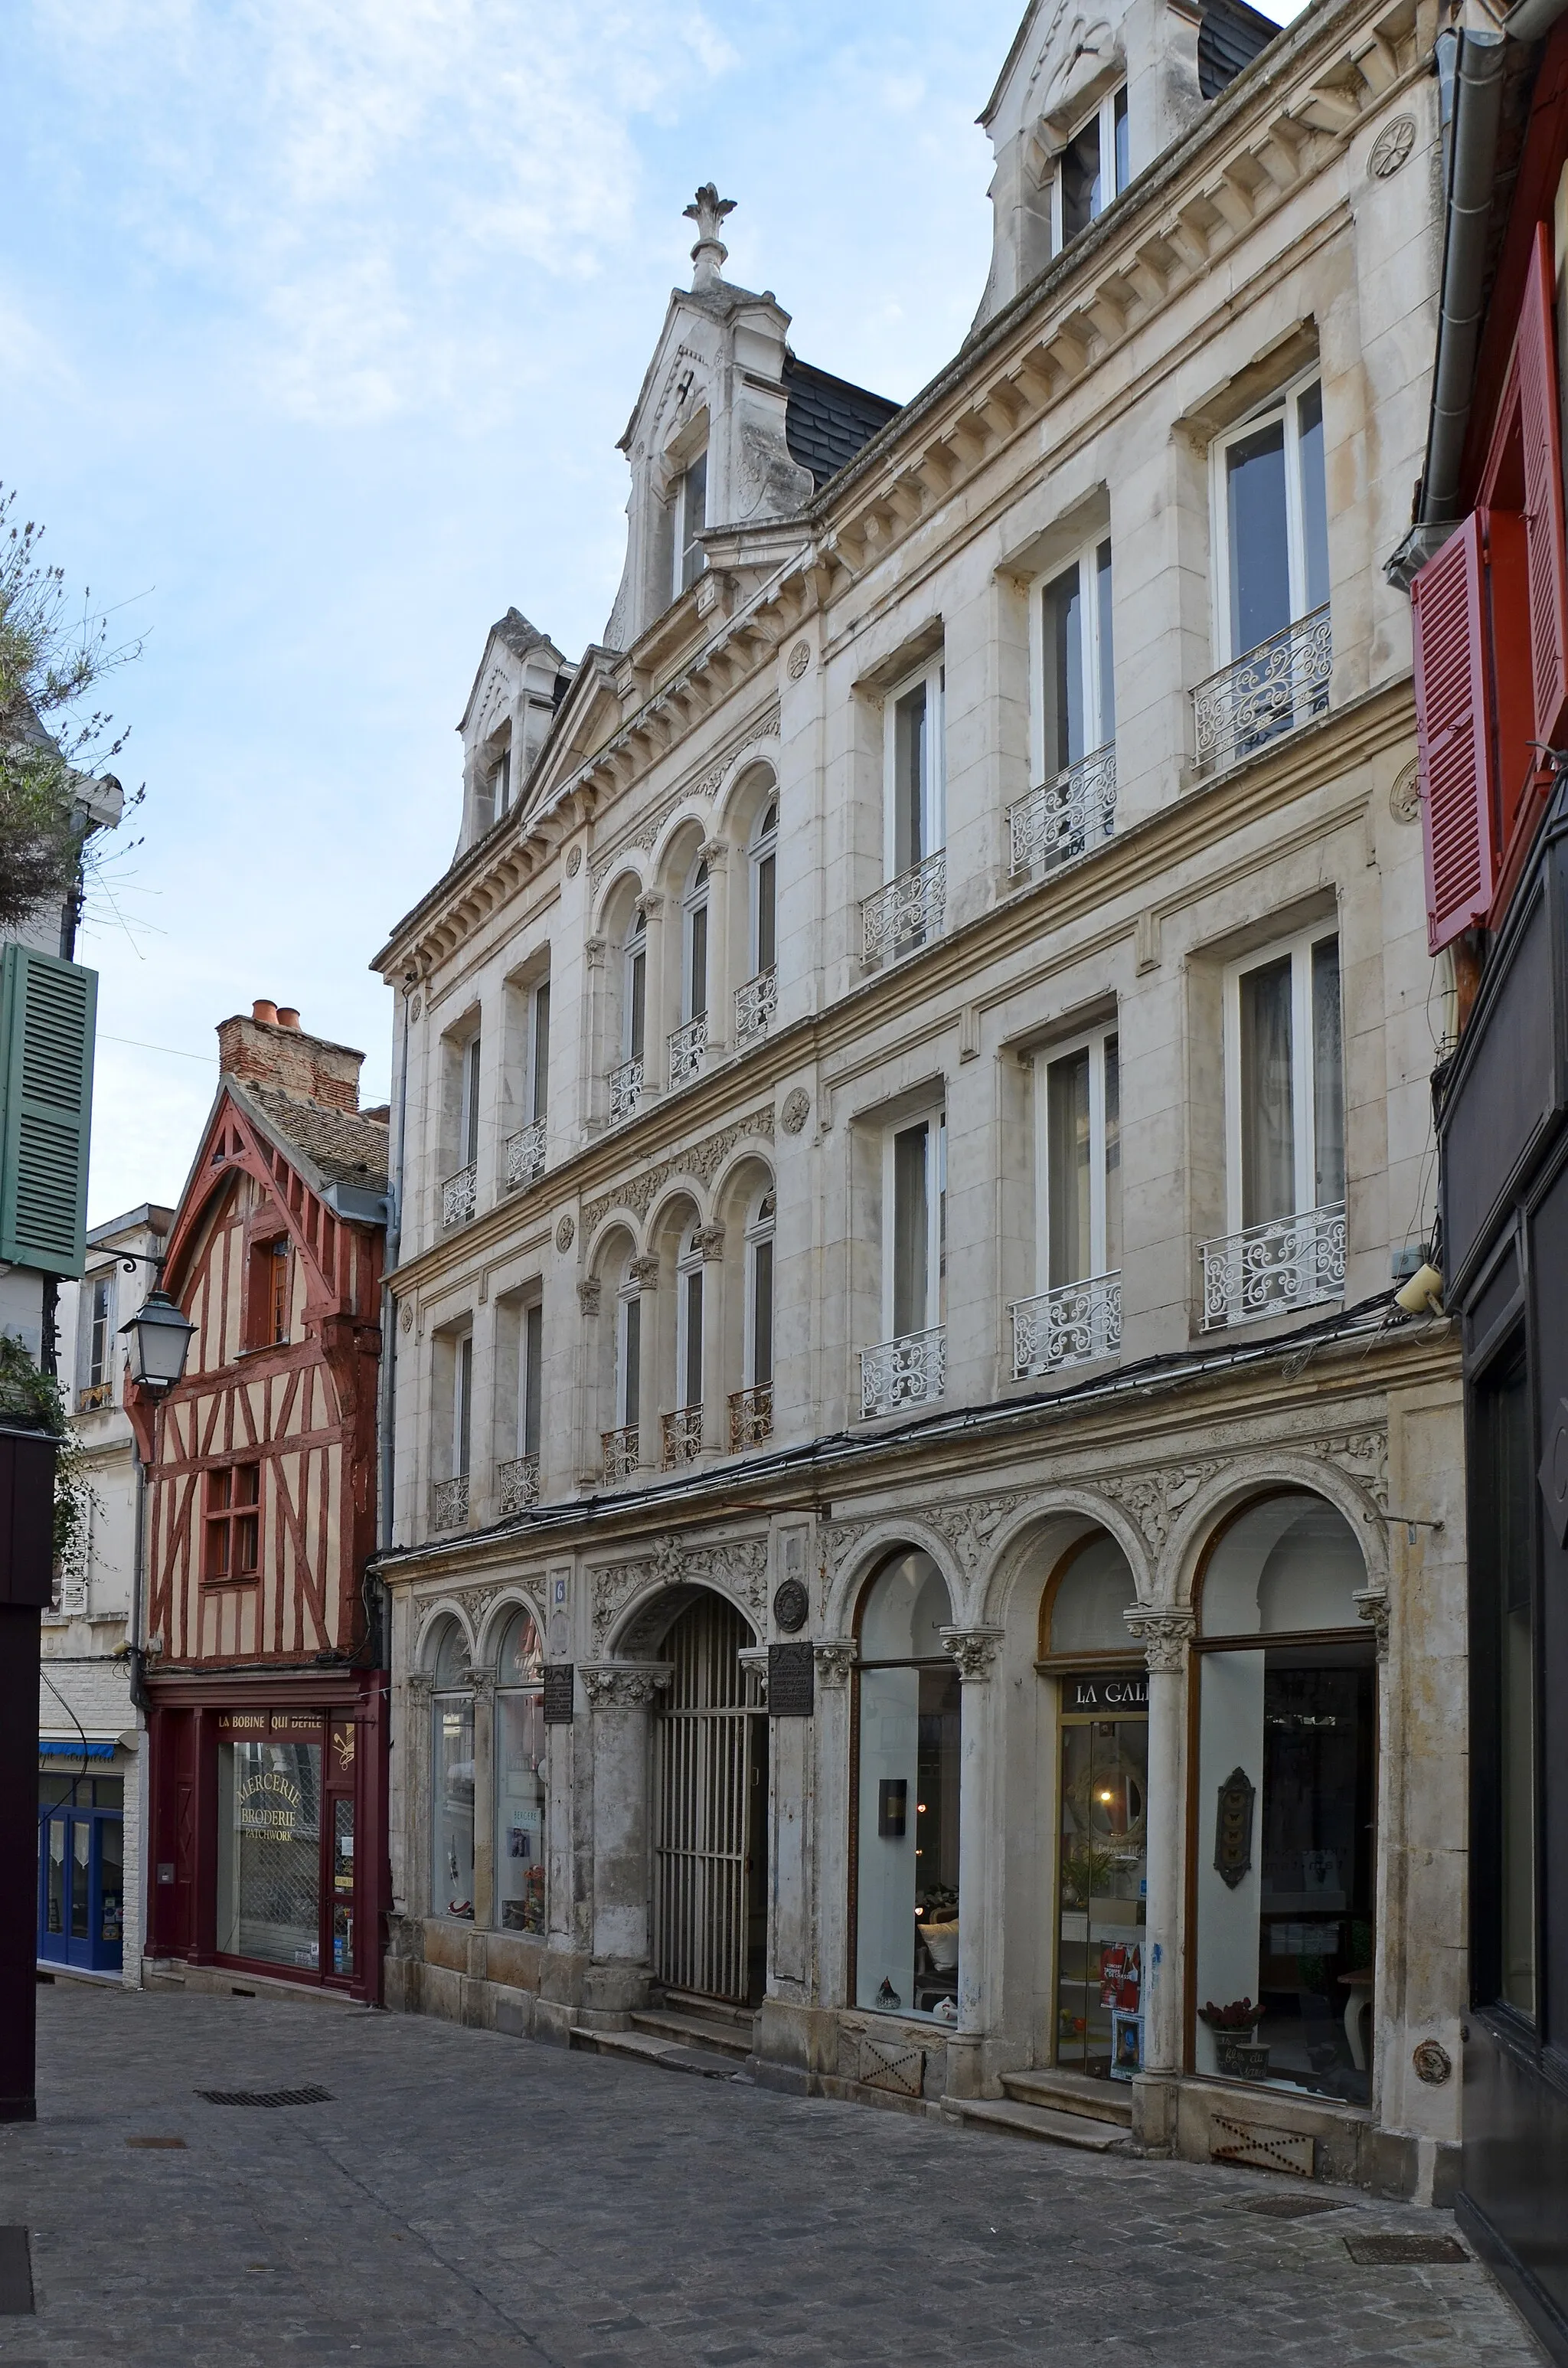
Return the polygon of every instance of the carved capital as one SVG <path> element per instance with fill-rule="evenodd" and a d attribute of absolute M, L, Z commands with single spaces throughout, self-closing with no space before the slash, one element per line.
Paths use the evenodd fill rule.
<path fill-rule="evenodd" d="M 708 866 L 710 874 L 722 871 L 727 863 L 729 849 L 724 841 L 715 838 L 706 843 L 702 849 L 702 859 Z"/>
<path fill-rule="evenodd" d="M 981 1626 L 973 1628 L 941 1627 L 938 1632 L 942 1644 L 958 1666 L 960 1679 L 965 1681 L 981 1681 L 988 1679 L 995 1659 L 996 1650 L 1005 1632 L 998 1626 Z"/>
<path fill-rule="evenodd" d="M 662 914 L 665 899 L 662 892 L 649 891 L 636 898 L 636 909 L 648 920 L 656 921 Z"/>
<path fill-rule="evenodd" d="M 650 1254 L 635 1258 L 630 1261 L 627 1271 L 630 1280 L 642 1292 L 652 1291 L 657 1287 L 660 1271 L 660 1261 L 657 1256 Z"/>
<path fill-rule="evenodd" d="M 1183 1671 L 1196 1628 L 1195 1615 L 1189 1609 L 1135 1607 L 1123 1614 L 1131 1636 L 1144 1647 L 1147 1668 L 1153 1674 L 1178 1675 Z"/>
<path fill-rule="evenodd" d="M 1387 1589 L 1369 1588 L 1355 1592 L 1352 1597 L 1359 1618 L 1373 1628 L 1376 1656 L 1379 1661 L 1386 1660 L 1389 1649 L 1390 1606 Z"/>
<path fill-rule="evenodd" d="M 739 1648 L 735 1656 L 743 1668 L 749 1671 L 757 1688 L 761 1704 L 766 1707 L 767 1702 L 769 1648 L 766 1645 Z"/>
<path fill-rule="evenodd" d="M 696 1230 L 693 1239 L 695 1247 L 705 1262 L 722 1259 L 725 1239 L 725 1227 L 721 1224 L 710 1224 Z"/>
<path fill-rule="evenodd" d="M 597 1316 L 600 1311 L 601 1289 L 601 1279 L 596 1276 L 580 1280 L 576 1286 L 580 1307 L 585 1315 Z"/>
<path fill-rule="evenodd" d="M 494 1691 L 495 1679 L 494 1671 L 471 1668 L 467 1673 L 469 1685 L 474 1695 L 476 1702 L 491 1701 Z"/>
<path fill-rule="evenodd" d="M 673 1672 L 669 1664 L 642 1663 L 608 1663 L 578 1667 L 590 1707 L 595 1710 L 644 1708 L 652 1702 L 657 1691 L 669 1685 Z"/>
<path fill-rule="evenodd" d="M 424 1671 L 411 1670 L 407 1673 L 405 1681 L 411 1701 L 420 1703 L 427 1703 L 432 1697 L 434 1690 L 434 1679 L 431 1674 Z"/>
<path fill-rule="evenodd" d="M 832 1689 L 840 1689 L 846 1686 L 858 1658 L 858 1645 L 853 1638 L 841 1638 L 816 1644 L 813 1648 L 818 1685 Z"/>
<path fill-rule="evenodd" d="M 607 947 L 607 939 L 601 936 L 592 936 L 584 940 L 584 951 L 589 971 L 596 971 L 603 968 Z"/>

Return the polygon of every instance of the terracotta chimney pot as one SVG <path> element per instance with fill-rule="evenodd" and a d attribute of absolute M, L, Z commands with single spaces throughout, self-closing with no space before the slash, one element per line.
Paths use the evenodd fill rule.
<path fill-rule="evenodd" d="M 279 1017 L 278 1008 L 274 1002 L 266 998 L 257 998 L 253 1003 L 253 1021 L 262 1024 L 278 1025 Z"/>
<path fill-rule="evenodd" d="M 301 1029 L 301 1017 L 298 1008 L 291 1007 L 278 1007 L 277 1010 L 277 1022 L 281 1028 L 298 1032 Z"/>

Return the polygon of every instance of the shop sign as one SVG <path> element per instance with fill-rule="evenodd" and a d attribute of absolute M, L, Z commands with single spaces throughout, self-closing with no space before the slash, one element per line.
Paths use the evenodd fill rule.
<path fill-rule="evenodd" d="M 1066 1675 L 1062 1680 L 1063 1712 L 1096 1713 L 1102 1716 L 1146 1714 L 1150 1701 L 1147 1670 L 1130 1670 Z"/>
<path fill-rule="evenodd" d="M 319 1741 L 323 1722 L 322 1714 L 315 1712 L 247 1710 L 219 1713 L 216 1723 L 218 1734 L 230 1737 L 259 1737 L 295 1735 Z"/>
<path fill-rule="evenodd" d="M 245 1779 L 238 1787 L 235 1809 L 235 1827 L 243 1832 L 262 1834 L 279 1841 L 293 1841 L 299 1826 L 301 1803 L 301 1788 L 281 1770 L 265 1769 Z"/>

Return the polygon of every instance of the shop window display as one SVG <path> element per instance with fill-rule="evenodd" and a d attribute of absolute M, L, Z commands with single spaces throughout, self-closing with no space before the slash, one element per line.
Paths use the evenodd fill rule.
<path fill-rule="evenodd" d="M 1199 1758 L 1195 1801 L 1197 2070 L 1365 2105 L 1370 2102 L 1369 2032 L 1374 1964 L 1376 1695 L 1375 1650 L 1352 1598 L 1366 1583 L 1362 1556 L 1348 1525 L 1335 1508 L 1300 1491 L 1256 1502 L 1226 1529 L 1210 1555 L 1199 1599 Z"/>
<path fill-rule="evenodd" d="M 290 1720 L 258 1712 L 252 1721 L 263 1732 L 243 1733 L 246 1714 L 233 1714 L 218 1744 L 218 1843 L 216 1946 L 219 1953 L 312 1972 L 320 1971 L 322 1738 L 320 1720 Z"/>
<path fill-rule="evenodd" d="M 543 1934 L 545 1928 L 544 1823 L 547 1804 L 542 1649 L 534 1622 L 526 1611 L 518 1611 L 506 1630 L 497 1665 L 495 1765 L 496 1769 L 496 1920 L 504 1930 Z"/>
<path fill-rule="evenodd" d="M 857 2000 L 861 2007 L 957 2021 L 959 1949 L 960 1684 L 939 1633 L 953 1618 L 942 1575 L 926 1554 L 910 1550 L 883 1568 L 862 1599 L 858 1677 Z"/>
<path fill-rule="evenodd" d="M 442 1628 L 434 1665 L 432 1755 L 433 1853 L 431 1899 L 435 1914 L 470 1919 L 473 1917 L 474 1764 L 473 1697 L 464 1640 L 455 1622 L 448 1621 Z"/>

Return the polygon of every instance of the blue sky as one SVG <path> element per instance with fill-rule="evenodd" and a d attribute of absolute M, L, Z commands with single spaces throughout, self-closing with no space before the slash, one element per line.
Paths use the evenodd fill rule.
<path fill-rule="evenodd" d="M 367 959 L 450 857 L 460 809 L 457 721 L 490 622 L 514 602 L 572 655 L 602 630 L 620 570 L 626 481 L 619 437 L 693 236 L 681 208 L 708 176 L 739 202 L 726 227 L 729 278 L 778 293 L 801 356 L 900 399 L 915 392 L 960 342 L 979 299 L 989 249 L 989 147 L 973 122 L 1013 36 L 1018 0 L 869 0 L 854 12 L 814 0 L 756 0 L 709 10 L 665 0 L 538 7 L 494 0 L 8 0 L 0 28 L 0 474 L 47 529 L 50 555 L 145 643 L 109 697 L 132 736 L 117 769 L 147 801 L 93 894 L 80 956 L 101 972 L 91 1221 L 178 1192 L 216 1080 L 213 1025 L 259 995 L 299 1005 L 307 1026 L 364 1048 L 366 1099 L 386 1094 L 392 1011 Z"/>

